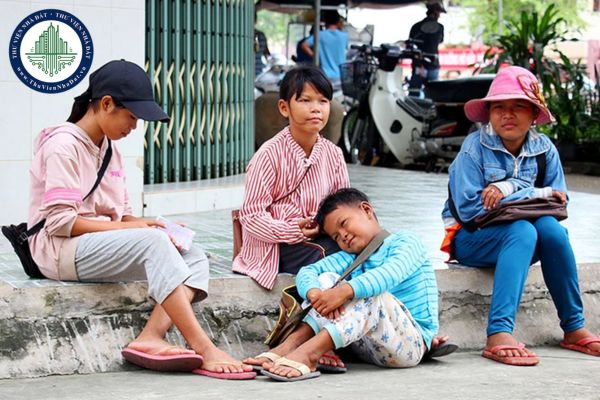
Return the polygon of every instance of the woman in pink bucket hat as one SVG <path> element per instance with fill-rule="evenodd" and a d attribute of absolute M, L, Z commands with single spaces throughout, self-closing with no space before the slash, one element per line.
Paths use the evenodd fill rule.
<path fill-rule="evenodd" d="M 442 213 L 447 233 L 441 248 L 462 264 L 472 267 L 495 267 L 494 280 L 487 330 L 487 342 L 482 355 L 497 362 L 513 365 L 536 365 L 540 359 L 512 336 L 515 319 L 530 265 L 540 260 L 544 279 L 557 309 L 564 338 L 560 343 L 562 347 L 600 357 L 600 338 L 586 329 L 574 255 L 565 228 L 551 215 L 532 220 L 521 220 L 480 228 L 474 225 L 474 219 L 506 202 L 539 197 L 555 197 L 566 205 L 568 198 L 564 175 L 557 150 L 548 137 L 535 131 L 534 125 L 548 123 L 554 120 L 541 93 L 536 77 L 524 68 L 513 66 L 501 69 L 492 83 L 486 98 L 468 101 L 465 106 L 465 113 L 471 121 L 483 123 L 482 128 L 467 137 L 449 169 L 449 196 Z"/>

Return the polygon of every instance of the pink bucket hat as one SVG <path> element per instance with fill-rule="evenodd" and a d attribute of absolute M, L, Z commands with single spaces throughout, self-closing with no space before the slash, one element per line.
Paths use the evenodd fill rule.
<path fill-rule="evenodd" d="M 495 101 L 514 99 L 523 99 L 529 101 L 539 109 L 539 114 L 534 123 L 539 124 L 544 124 L 555 120 L 548 108 L 543 95 L 540 90 L 538 82 L 536 78 L 531 72 L 524 68 L 516 66 L 501 68 L 492 82 L 485 98 L 479 99 L 474 99 L 467 102 L 464 107 L 465 114 L 471 121 L 485 123 L 489 122 L 489 109 L 487 103 Z"/>

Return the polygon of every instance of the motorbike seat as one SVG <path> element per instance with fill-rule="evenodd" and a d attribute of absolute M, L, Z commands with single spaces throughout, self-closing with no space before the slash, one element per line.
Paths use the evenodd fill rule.
<path fill-rule="evenodd" d="M 416 104 L 424 109 L 430 109 L 434 104 L 434 103 L 431 99 L 427 98 L 421 99 L 422 98 L 412 97 L 410 98 L 415 101 Z"/>
<path fill-rule="evenodd" d="M 490 85 L 495 75 L 491 74 L 482 74 L 466 78 L 432 81 L 426 82 L 424 92 L 426 97 L 431 99 L 437 103 L 464 103 L 469 100 L 477 98 L 482 98 L 486 96 Z"/>
<path fill-rule="evenodd" d="M 436 112 L 436 107 L 433 101 L 427 98 L 423 99 L 418 98 L 410 96 L 406 96 L 396 100 L 397 105 L 399 106 L 411 115 L 415 119 L 422 122 L 426 119 L 430 119 L 434 117 Z"/>

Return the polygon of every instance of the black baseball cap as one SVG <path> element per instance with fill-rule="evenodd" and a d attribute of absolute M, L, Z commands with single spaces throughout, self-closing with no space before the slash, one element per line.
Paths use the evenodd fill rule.
<path fill-rule="evenodd" d="M 430 10 L 435 11 L 439 11 L 443 13 L 447 13 L 447 12 L 443 4 L 443 0 L 428 0 L 426 4 L 427 9 Z"/>
<path fill-rule="evenodd" d="M 156 121 L 169 122 L 169 117 L 159 105 L 155 102 L 151 82 L 143 69 L 134 63 L 122 59 L 120 60 L 114 60 L 109 62 L 91 74 L 89 80 L 89 94 L 92 101 L 108 95 L 121 103 L 132 113 L 138 118 L 147 121 Z"/>

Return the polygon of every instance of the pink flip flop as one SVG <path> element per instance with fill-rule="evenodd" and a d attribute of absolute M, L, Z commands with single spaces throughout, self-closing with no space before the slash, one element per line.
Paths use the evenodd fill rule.
<path fill-rule="evenodd" d="M 496 353 L 502 350 L 521 350 L 525 349 L 525 345 L 522 342 L 517 345 L 501 345 L 495 346 L 488 350 L 486 349 L 483 350 L 482 355 L 484 357 L 500 363 L 516 366 L 536 366 L 539 362 L 539 358 L 535 354 L 531 354 L 528 356 L 501 356 Z"/>
<path fill-rule="evenodd" d="M 132 349 L 126 348 L 121 351 L 121 353 L 124 359 L 133 364 L 143 368 L 163 372 L 188 372 L 200 367 L 203 362 L 202 356 L 195 354 L 158 355 L 153 355 Z"/>
<path fill-rule="evenodd" d="M 584 338 L 580 340 L 573 344 L 570 344 L 564 341 L 560 341 L 560 346 L 567 349 L 584 353 L 593 356 L 600 357 L 600 352 L 592 349 L 586 346 L 592 343 L 600 343 L 600 336 L 593 336 L 591 337 Z"/>
<path fill-rule="evenodd" d="M 198 368 L 191 371 L 192 373 L 213 378 L 217 379 L 232 380 L 246 380 L 253 379 L 257 376 L 256 372 L 218 372 L 210 371 L 206 369 L 202 368 Z M 208 362 L 204 364 L 205 367 L 209 365 L 232 365 L 231 362 Z"/>

